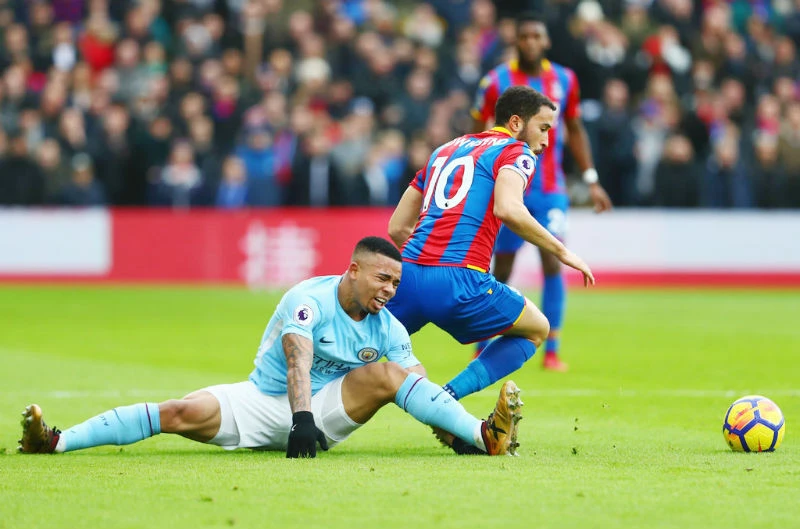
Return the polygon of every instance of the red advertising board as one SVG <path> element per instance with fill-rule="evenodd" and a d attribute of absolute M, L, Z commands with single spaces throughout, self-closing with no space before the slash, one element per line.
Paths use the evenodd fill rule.
<path fill-rule="evenodd" d="M 242 283 L 257 287 L 285 286 L 315 275 L 341 273 L 346 266 L 355 243 L 366 235 L 386 236 L 390 211 L 366 208 L 333 210 L 289 209 L 225 212 L 213 211 L 171 212 L 150 212 L 143 216 L 140 211 L 115 211 L 113 217 L 113 243 L 112 266 L 107 278 L 131 281 Z"/>
<path fill-rule="evenodd" d="M 210 210 L 179 211 L 144 209 L 12 209 L 0 210 L 0 281 L 63 281 L 214 284 L 234 284 L 260 288 L 285 288 L 310 276 L 343 273 L 355 243 L 365 235 L 387 236 L 387 224 L 392 210 L 379 208 L 352 208 L 330 209 L 289 208 L 232 211 Z M 781 213 L 683 213 L 631 211 L 599 217 L 577 211 L 572 217 L 575 228 L 569 235 L 569 245 L 591 265 L 600 286 L 800 287 L 800 246 L 788 244 L 800 230 L 800 215 Z M 522 288 L 536 287 L 541 279 L 538 253 L 527 244 L 518 256 L 511 283 Z M 581 284 L 581 274 L 568 270 L 567 279 L 574 286 Z"/>
<path fill-rule="evenodd" d="M 116 211 L 113 216 L 114 240 L 112 262 L 109 278 L 130 281 L 156 281 L 244 283 L 253 286 L 285 286 L 315 275 L 341 273 L 346 266 L 355 242 L 367 235 L 385 235 L 390 212 L 385 210 L 367 209 L 317 210 L 311 209 L 274 209 L 276 210 L 223 212 L 216 211 L 170 212 L 152 212 L 144 216 L 138 211 Z"/>
<path fill-rule="evenodd" d="M 283 209 L 224 211 L 216 210 L 197 210 L 187 211 L 120 209 L 109 211 L 25 211 L 5 212 L 0 218 L 0 228 L 7 228 L 4 235 L 0 234 L 0 280 L 150 282 L 245 284 L 254 287 L 284 287 L 311 276 L 344 272 L 356 241 L 367 235 L 386 236 L 390 210 L 371 208 L 321 209 Z"/>

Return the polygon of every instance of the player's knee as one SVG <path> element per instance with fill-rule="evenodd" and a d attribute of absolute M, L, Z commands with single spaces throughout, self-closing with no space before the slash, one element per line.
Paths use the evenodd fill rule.
<path fill-rule="evenodd" d="M 542 316 L 541 320 L 540 329 L 532 340 L 537 348 L 546 340 L 549 334 L 550 330 L 550 324 L 546 317 Z"/>
<path fill-rule="evenodd" d="M 364 367 L 371 368 L 371 378 L 376 396 L 380 401 L 388 403 L 392 401 L 399 388 L 408 376 L 408 372 L 398 364 L 394 362 L 389 361 L 374 364 L 370 364 Z"/>
<path fill-rule="evenodd" d="M 197 420 L 194 403 L 190 400 L 182 399 L 171 399 L 160 404 L 159 409 L 161 428 L 162 432 L 167 433 L 179 433 L 193 429 L 196 425 Z"/>
<path fill-rule="evenodd" d="M 537 348 L 542 345 L 549 335 L 550 329 L 550 324 L 547 318 L 540 311 L 536 316 L 535 324 L 532 329 L 531 332 L 527 337 L 535 346 Z"/>
<path fill-rule="evenodd" d="M 176 399 L 172 399 L 159 404 L 159 411 L 161 428 L 163 433 L 172 433 L 181 431 L 180 427 L 182 422 L 182 417 L 185 412 L 185 408 L 184 401 Z"/>

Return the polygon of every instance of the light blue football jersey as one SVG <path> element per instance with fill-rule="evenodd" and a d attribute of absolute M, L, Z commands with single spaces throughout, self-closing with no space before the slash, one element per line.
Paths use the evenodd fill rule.
<path fill-rule="evenodd" d="M 361 321 L 354 321 L 342 308 L 337 297 L 337 288 L 343 276 L 322 276 L 305 280 L 287 291 L 278 305 L 265 330 L 255 361 L 255 368 L 249 377 L 263 393 L 270 395 L 287 394 L 287 367 L 281 339 L 284 334 L 296 334 L 312 340 L 314 352 L 311 374 L 312 395 L 320 390 L 324 385 L 356 368 L 379 360 L 384 357 L 404 367 L 410 367 L 420 363 L 413 354 L 409 336 L 403 325 L 385 308 L 375 315 L 369 314 Z"/>

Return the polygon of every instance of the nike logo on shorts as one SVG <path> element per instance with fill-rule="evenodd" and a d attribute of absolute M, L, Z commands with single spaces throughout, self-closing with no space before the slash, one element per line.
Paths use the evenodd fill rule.
<path fill-rule="evenodd" d="M 328 340 L 324 337 L 320 339 L 320 343 L 327 344 L 331 344 L 335 342 L 332 340 Z"/>

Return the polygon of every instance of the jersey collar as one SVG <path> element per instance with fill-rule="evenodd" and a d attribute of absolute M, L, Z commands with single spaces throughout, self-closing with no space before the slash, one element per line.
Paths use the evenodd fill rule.
<path fill-rule="evenodd" d="M 491 129 L 489 129 L 493 132 L 498 132 L 510 136 L 508 137 L 512 137 L 512 133 L 506 128 L 501 126 L 496 126 Z"/>
<path fill-rule="evenodd" d="M 519 64 L 518 59 L 512 59 L 509 63 L 509 70 L 516 72 L 520 71 L 519 68 Z M 545 58 L 546 59 L 542 59 L 541 64 L 542 71 L 547 71 L 551 70 L 552 66 L 549 60 Z"/>

